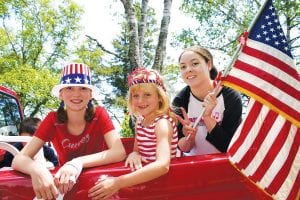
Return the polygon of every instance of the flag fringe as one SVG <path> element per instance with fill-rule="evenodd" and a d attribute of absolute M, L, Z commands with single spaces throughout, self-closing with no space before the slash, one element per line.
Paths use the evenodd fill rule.
<path fill-rule="evenodd" d="M 275 198 L 264 189 L 260 186 L 257 184 L 251 179 L 247 176 L 237 167 L 235 163 L 234 163 L 230 160 L 231 156 L 228 154 L 227 154 L 229 159 L 228 159 L 230 163 L 240 174 L 246 178 L 247 178 L 247 180 L 253 184 L 260 190 L 268 196 L 273 199 Z"/>

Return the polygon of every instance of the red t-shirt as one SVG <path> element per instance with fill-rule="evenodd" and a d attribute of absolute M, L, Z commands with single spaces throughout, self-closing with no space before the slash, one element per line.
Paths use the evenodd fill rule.
<path fill-rule="evenodd" d="M 58 123 L 56 118 L 57 112 L 50 112 L 42 122 L 37 130 L 34 135 L 39 138 L 46 142 L 51 141 L 58 155 L 59 163 L 61 165 L 68 161 L 80 156 L 91 154 L 103 151 L 106 145 L 105 146 L 104 134 L 114 129 L 115 129 L 113 123 L 104 107 L 97 106 L 94 117 L 91 122 L 87 122 L 83 133 L 77 136 L 71 135 L 68 131 L 67 127 L 65 123 Z"/>

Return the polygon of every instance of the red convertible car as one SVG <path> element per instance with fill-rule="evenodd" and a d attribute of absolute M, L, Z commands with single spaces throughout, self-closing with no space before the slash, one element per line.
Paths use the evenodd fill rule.
<path fill-rule="evenodd" d="M 205 200 L 216 199 L 249 200 L 270 200 L 272 198 L 261 190 L 247 178 L 242 175 L 229 161 L 227 154 L 214 154 L 207 155 L 184 157 L 179 157 L 172 160 L 170 170 L 167 174 L 149 182 L 120 190 L 112 199 L 146 199 L 161 200 L 172 199 L 178 200 L 185 199 L 201 199 Z M 32 187 L 30 176 L 21 173 L 8 168 L 0 168 L 0 200 L 32 200 L 35 196 Z M 114 164 L 86 169 L 82 173 L 79 177 L 76 184 L 71 191 L 64 196 L 64 200 L 83 200 L 88 199 L 88 191 L 98 179 L 101 175 L 114 176 L 118 176 L 130 172 L 129 168 L 124 168 L 124 162 L 120 162 Z M 23 117 L 20 106 L 19 100 L 14 92 L 1 86 L 0 89 L 0 139 L 9 136 L 17 135 L 16 129 L 16 125 Z M 121 138 L 128 154 L 133 148 L 133 138 Z M 4 151 L 0 151 L 0 161 Z M 50 170 L 54 174 L 57 168 Z"/>
<path fill-rule="evenodd" d="M 214 199 L 253 200 L 270 200 L 272 198 L 259 189 L 230 164 L 227 154 L 214 154 L 210 155 L 206 155 L 186 157 L 173 158 L 169 173 L 149 182 L 120 190 L 112 199 L 153 199 L 157 200 L 164 199 Z M 0 199 L 5 200 L 32 200 L 35 196 L 32 188 L 30 176 L 21 173 L 8 168 L 4 168 L 0 170 Z M 80 175 L 76 184 L 71 191 L 64 196 L 64 200 L 79 200 L 88 199 L 87 193 L 101 175 L 114 176 L 118 176 L 130 172 L 129 168 L 124 168 L 124 162 L 86 169 Z M 132 151 L 133 138 L 121 138 L 128 152 Z M 52 169 L 53 174 L 58 169 Z"/>

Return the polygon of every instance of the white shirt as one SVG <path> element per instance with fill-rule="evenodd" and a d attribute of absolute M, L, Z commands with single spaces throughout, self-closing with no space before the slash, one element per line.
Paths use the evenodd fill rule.
<path fill-rule="evenodd" d="M 203 119 L 201 119 L 197 127 L 197 132 L 195 138 L 195 144 L 193 148 L 188 153 L 184 153 L 184 155 L 188 156 L 197 155 L 207 154 L 220 153 L 220 151 L 209 142 L 205 139 L 208 133 L 208 131 L 204 123 Z M 198 100 L 192 93 L 190 96 L 188 107 L 188 113 L 189 120 L 194 123 L 200 114 L 202 108 L 203 110 L 203 101 Z M 212 112 L 212 116 L 217 122 L 217 123 L 221 122 L 223 118 L 223 114 L 225 109 L 223 96 L 221 95 L 217 97 L 217 99 L 218 103 Z"/>

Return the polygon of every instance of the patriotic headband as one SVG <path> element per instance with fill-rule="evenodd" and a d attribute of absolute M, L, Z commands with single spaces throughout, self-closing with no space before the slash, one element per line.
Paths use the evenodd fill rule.
<path fill-rule="evenodd" d="M 157 71 L 149 69 L 149 70 L 143 67 L 137 67 L 128 77 L 128 84 L 130 88 L 133 85 L 143 83 L 154 83 L 160 87 L 165 91 L 166 91 L 166 89 L 163 83 L 163 81 L 161 77 Z"/>
<path fill-rule="evenodd" d="M 91 89 L 93 98 L 98 99 L 100 92 L 99 94 L 99 89 L 92 85 L 91 84 L 91 74 L 90 70 L 88 66 L 82 63 L 70 63 L 65 66 L 62 71 L 61 76 L 60 84 L 56 85 L 52 90 L 52 94 L 56 97 L 59 97 L 59 91 L 64 88 L 67 87 L 77 86 L 84 87 Z"/>

